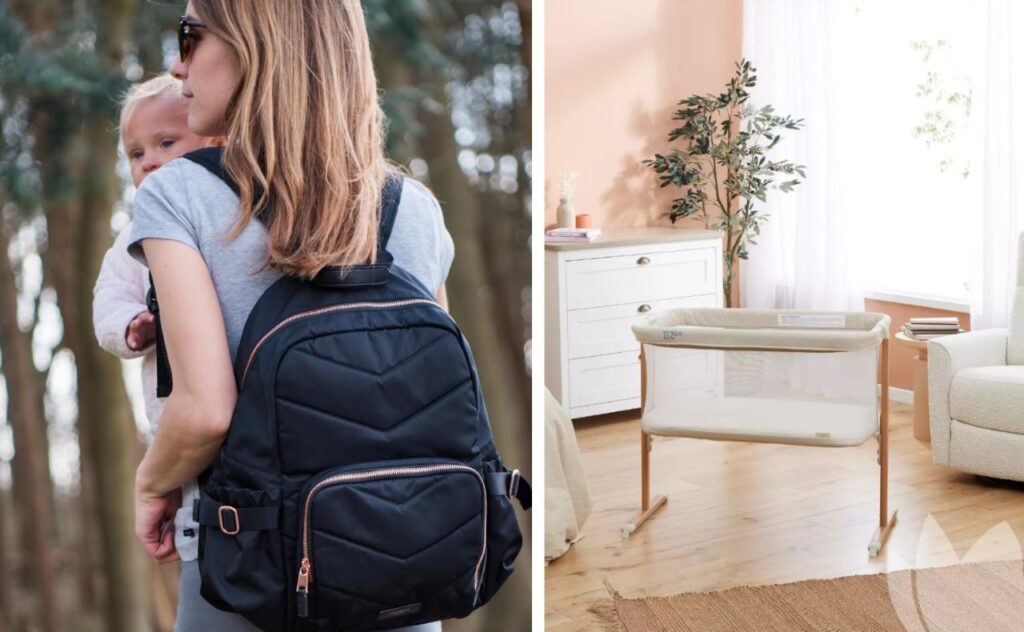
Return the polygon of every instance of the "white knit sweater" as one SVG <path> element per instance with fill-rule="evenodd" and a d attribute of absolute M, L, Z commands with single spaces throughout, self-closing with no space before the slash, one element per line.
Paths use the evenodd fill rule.
<path fill-rule="evenodd" d="M 119 234 L 111 248 L 105 254 L 100 272 L 93 290 L 93 320 L 97 341 L 103 349 L 123 359 L 144 357 L 142 368 L 142 381 L 146 414 L 149 422 L 150 438 L 157 427 L 164 402 L 156 397 L 156 363 L 155 342 L 151 343 L 141 350 L 135 351 L 128 347 L 126 337 L 128 325 L 139 313 L 147 311 L 146 296 L 149 288 L 148 269 L 128 254 L 127 249 L 130 239 L 132 225 L 128 224 Z"/>

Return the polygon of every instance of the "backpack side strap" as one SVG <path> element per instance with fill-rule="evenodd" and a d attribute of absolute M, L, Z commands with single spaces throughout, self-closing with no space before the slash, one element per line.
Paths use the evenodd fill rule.
<path fill-rule="evenodd" d="M 532 489 L 527 480 L 521 476 L 518 469 L 486 473 L 486 484 L 489 495 L 496 496 L 504 496 L 517 499 L 524 510 L 529 510 L 532 505 Z"/>
<path fill-rule="evenodd" d="M 273 530 L 279 527 L 280 506 L 243 507 L 239 508 L 220 503 L 207 496 L 203 495 L 198 502 L 198 511 L 194 511 L 194 517 L 200 525 L 218 527 L 225 535 L 234 535 L 241 531 L 268 530 Z"/>

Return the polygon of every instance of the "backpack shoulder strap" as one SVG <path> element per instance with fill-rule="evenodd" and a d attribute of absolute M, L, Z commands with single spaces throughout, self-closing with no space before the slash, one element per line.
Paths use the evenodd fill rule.
<path fill-rule="evenodd" d="M 393 257 L 386 249 L 397 215 L 405 178 L 399 173 L 395 172 L 388 175 L 381 197 L 377 253 L 373 264 L 351 266 L 344 270 L 339 266 L 325 266 L 312 281 L 317 286 L 329 289 L 350 289 L 383 285 L 390 279 L 390 270 L 393 263 Z"/>
<path fill-rule="evenodd" d="M 399 207 L 404 184 L 404 177 L 399 173 L 390 173 L 385 183 L 381 198 L 381 203 L 379 237 L 379 251 L 384 251 L 392 231 Z"/>
<path fill-rule="evenodd" d="M 385 250 L 396 218 L 405 179 L 399 172 L 389 174 L 381 197 L 378 252 L 375 263 L 363 266 L 354 266 L 343 276 L 335 266 L 330 266 L 321 271 L 313 281 L 317 286 L 338 289 L 383 285 L 390 277 L 390 268 L 394 258 Z M 174 386 L 161 327 L 156 289 L 150 273 L 150 288 L 147 295 L 147 308 L 155 315 L 157 363 L 157 397 L 167 397 Z M 183 157 L 203 167 L 226 183 L 237 195 L 240 189 L 222 166 L 223 148 L 209 147 L 187 153 Z"/>

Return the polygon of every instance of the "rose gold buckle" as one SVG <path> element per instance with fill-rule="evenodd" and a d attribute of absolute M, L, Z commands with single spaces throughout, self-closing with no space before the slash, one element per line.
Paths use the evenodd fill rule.
<path fill-rule="evenodd" d="M 240 532 L 240 523 L 237 509 L 231 506 L 224 505 L 218 508 L 218 518 L 220 530 L 226 535 L 234 536 Z M 234 529 L 232 530 L 225 529 L 224 515 L 226 511 L 231 513 L 233 515 L 234 523 Z"/>
<path fill-rule="evenodd" d="M 521 477 L 520 471 L 517 469 L 513 469 L 510 476 L 510 480 L 509 484 L 508 493 L 509 498 L 515 498 L 518 492 L 519 484 Z"/>

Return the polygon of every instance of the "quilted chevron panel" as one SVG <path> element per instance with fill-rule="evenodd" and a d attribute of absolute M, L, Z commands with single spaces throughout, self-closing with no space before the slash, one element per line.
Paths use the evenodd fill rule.
<path fill-rule="evenodd" d="M 478 434 L 475 381 L 458 338 L 448 330 L 427 326 L 405 328 L 347 332 L 311 339 L 292 346 L 281 360 L 275 391 L 275 401 L 282 470 L 287 473 L 312 473 L 343 463 L 356 463 L 386 459 L 422 457 L 472 458 Z"/>
<path fill-rule="evenodd" d="M 479 480 L 473 473 L 452 472 L 409 478 L 343 484 L 327 487 L 315 495 L 311 515 L 311 558 L 316 599 L 314 610 L 316 618 L 333 618 L 355 624 L 358 613 L 377 612 L 417 603 L 436 604 L 439 594 L 449 607 L 468 612 L 473 602 L 474 578 L 484 547 L 484 497 Z"/>

